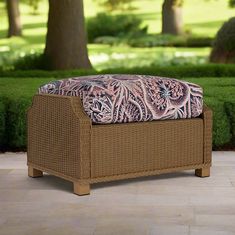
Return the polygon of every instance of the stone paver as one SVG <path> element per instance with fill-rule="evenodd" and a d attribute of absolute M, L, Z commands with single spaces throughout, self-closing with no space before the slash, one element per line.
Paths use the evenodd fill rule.
<path fill-rule="evenodd" d="M 219 152 L 213 152 L 213 165 L 210 178 L 199 178 L 194 176 L 194 171 L 189 171 L 122 181 L 95 184 L 91 188 L 91 195 L 80 197 L 73 194 L 73 183 L 46 174 L 42 178 L 32 179 L 27 176 L 26 153 L 12 153 L 0 154 L 0 235 L 48 235 L 133 235 L 169 235 L 173 234 L 188 235 L 230 235 L 235 234 L 235 152 Z"/>

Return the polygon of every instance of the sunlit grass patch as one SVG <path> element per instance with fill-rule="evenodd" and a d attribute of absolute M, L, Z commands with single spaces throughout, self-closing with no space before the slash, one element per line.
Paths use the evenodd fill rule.
<path fill-rule="evenodd" d="M 118 68 L 123 67 L 130 68 L 139 66 L 140 67 L 155 65 L 163 65 L 186 64 L 199 64 L 206 63 L 208 59 L 210 48 L 173 48 L 175 47 L 167 48 L 163 47 L 149 48 L 133 48 L 125 46 L 115 47 L 104 45 L 89 45 L 89 53 L 91 61 L 93 65 L 96 69 L 101 70 L 107 68 Z"/>

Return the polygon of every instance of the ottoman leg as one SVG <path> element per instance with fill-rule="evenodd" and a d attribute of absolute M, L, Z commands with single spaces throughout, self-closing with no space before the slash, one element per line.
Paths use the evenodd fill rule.
<path fill-rule="evenodd" d="M 87 183 L 83 184 L 82 184 L 78 182 L 75 182 L 73 183 L 74 187 L 74 194 L 76 194 L 80 196 L 85 195 L 91 194 L 90 193 L 90 184 Z"/>
<path fill-rule="evenodd" d="M 205 167 L 207 168 L 196 169 L 195 171 L 195 175 L 199 177 L 209 177 L 210 175 L 210 167 Z"/>
<path fill-rule="evenodd" d="M 35 178 L 38 177 L 42 177 L 43 176 L 43 172 L 32 167 L 33 166 L 28 166 L 28 176 L 31 177 Z"/>

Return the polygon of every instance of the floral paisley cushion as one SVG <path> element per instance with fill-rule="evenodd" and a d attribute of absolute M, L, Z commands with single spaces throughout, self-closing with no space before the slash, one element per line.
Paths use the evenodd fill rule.
<path fill-rule="evenodd" d="M 53 81 L 39 88 L 39 94 L 52 94 L 70 96 L 79 96 L 82 101 L 84 109 L 87 114 L 91 119 L 93 123 L 118 123 L 135 122 L 157 120 L 190 118 L 199 116 L 202 112 L 203 101 L 202 96 L 202 88 L 195 84 L 174 79 L 153 76 L 137 75 L 97 75 L 95 76 L 86 76 L 55 81 Z"/>

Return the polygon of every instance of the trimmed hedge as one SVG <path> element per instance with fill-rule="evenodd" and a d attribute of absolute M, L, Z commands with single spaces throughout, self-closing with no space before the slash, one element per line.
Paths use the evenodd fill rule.
<path fill-rule="evenodd" d="M 6 122 L 7 130 L 6 136 L 7 142 L 7 148 L 12 149 L 25 149 L 26 147 L 26 115 L 28 107 L 30 107 L 31 103 L 31 98 L 21 97 L 17 99 L 13 99 L 9 100 L 8 105 Z"/>
<path fill-rule="evenodd" d="M 7 81 L 1 80 L 0 84 L 0 151 L 15 150 L 26 150 L 26 112 L 31 103 L 31 98 L 39 84 L 48 82 L 52 78 L 43 78 L 39 79 L 31 78 L 18 78 L 1 78 Z M 213 148 L 216 149 L 226 146 L 235 147 L 235 77 L 233 78 L 184 78 L 184 80 L 197 83 L 204 88 L 204 94 L 205 102 L 213 111 Z M 8 92 L 3 92 L 6 88 Z M 8 86 L 6 85 L 13 84 L 15 85 Z M 23 84 L 21 86 L 21 80 Z M 11 91 L 8 91 L 10 87 Z M 23 92 L 19 91 L 23 89 Z"/>
<path fill-rule="evenodd" d="M 58 78 L 78 76 L 97 74 L 145 74 L 162 76 L 166 76 L 178 78 L 189 77 L 187 78 L 194 77 L 235 77 L 235 66 L 230 64 L 225 65 L 223 64 L 204 64 L 202 65 L 194 65 L 160 66 L 139 67 L 129 68 L 122 68 L 108 69 L 100 71 L 92 70 L 94 69 L 88 70 L 80 70 L 58 71 L 32 70 L 5 71 L 0 71 L 0 77 L 16 77 L 20 78 L 31 77 L 37 77 L 44 78 L 42 77 L 51 78 Z"/>
<path fill-rule="evenodd" d="M 232 143 L 233 146 L 235 146 L 235 98 L 233 102 L 227 102 L 225 103 L 225 107 L 227 114 L 230 119 L 231 127 Z"/>
<path fill-rule="evenodd" d="M 27 134 L 26 133 L 26 116 L 27 110 L 31 104 L 31 97 L 24 97 L 14 98 L 0 97 L 0 151 L 4 151 L 11 150 L 15 151 L 18 150 L 26 150 L 26 142 L 27 144 L 26 138 Z"/>
<path fill-rule="evenodd" d="M 6 145 L 5 133 L 6 127 L 6 101 L 5 103 L 3 99 L 0 99 L 0 151 L 2 148 L 3 150 Z"/>
<path fill-rule="evenodd" d="M 226 113 L 225 110 L 224 103 L 216 101 L 216 102 L 210 98 L 205 100 L 208 106 L 212 109 L 213 113 L 213 147 L 220 147 L 231 142 L 231 136 L 232 138 L 231 131 L 231 126 L 229 118 Z"/>
<path fill-rule="evenodd" d="M 6 103 L 0 102 L 0 119 L 1 123 L 0 136 L 0 151 L 13 150 L 26 150 L 26 116 L 27 110 L 31 103 L 31 98 L 21 97 L 22 98 L 9 100 L 5 99 Z M 235 104 L 230 103 L 226 103 L 226 107 L 223 102 L 215 102 L 210 98 L 205 98 L 206 102 L 209 107 L 213 110 L 213 148 L 215 149 L 223 146 L 228 144 L 233 147 L 235 147 Z"/>
<path fill-rule="evenodd" d="M 214 38 L 208 37 L 188 36 L 179 36 L 156 34 L 158 35 L 145 35 L 137 37 L 132 37 L 131 39 L 127 40 L 127 44 L 131 46 L 132 47 L 137 47 L 141 48 L 148 47 L 211 47 L 213 42 Z M 107 45 L 108 44 L 110 42 L 106 41 Z M 115 41 L 118 41 L 117 37 Z"/>
<path fill-rule="evenodd" d="M 103 73 L 111 73 L 115 74 L 119 73 L 124 74 L 142 74 L 153 75 L 169 77 L 181 78 L 198 77 L 196 78 L 207 77 L 235 77 L 235 66 L 227 65 L 223 65 L 219 66 L 216 64 L 207 64 L 205 65 L 187 65 L 177 66 L 147 67 L 138 68 L 125 69 L 127 68 L 119 69 L 114 69 L 104 70 L 100 72 Z"/>

